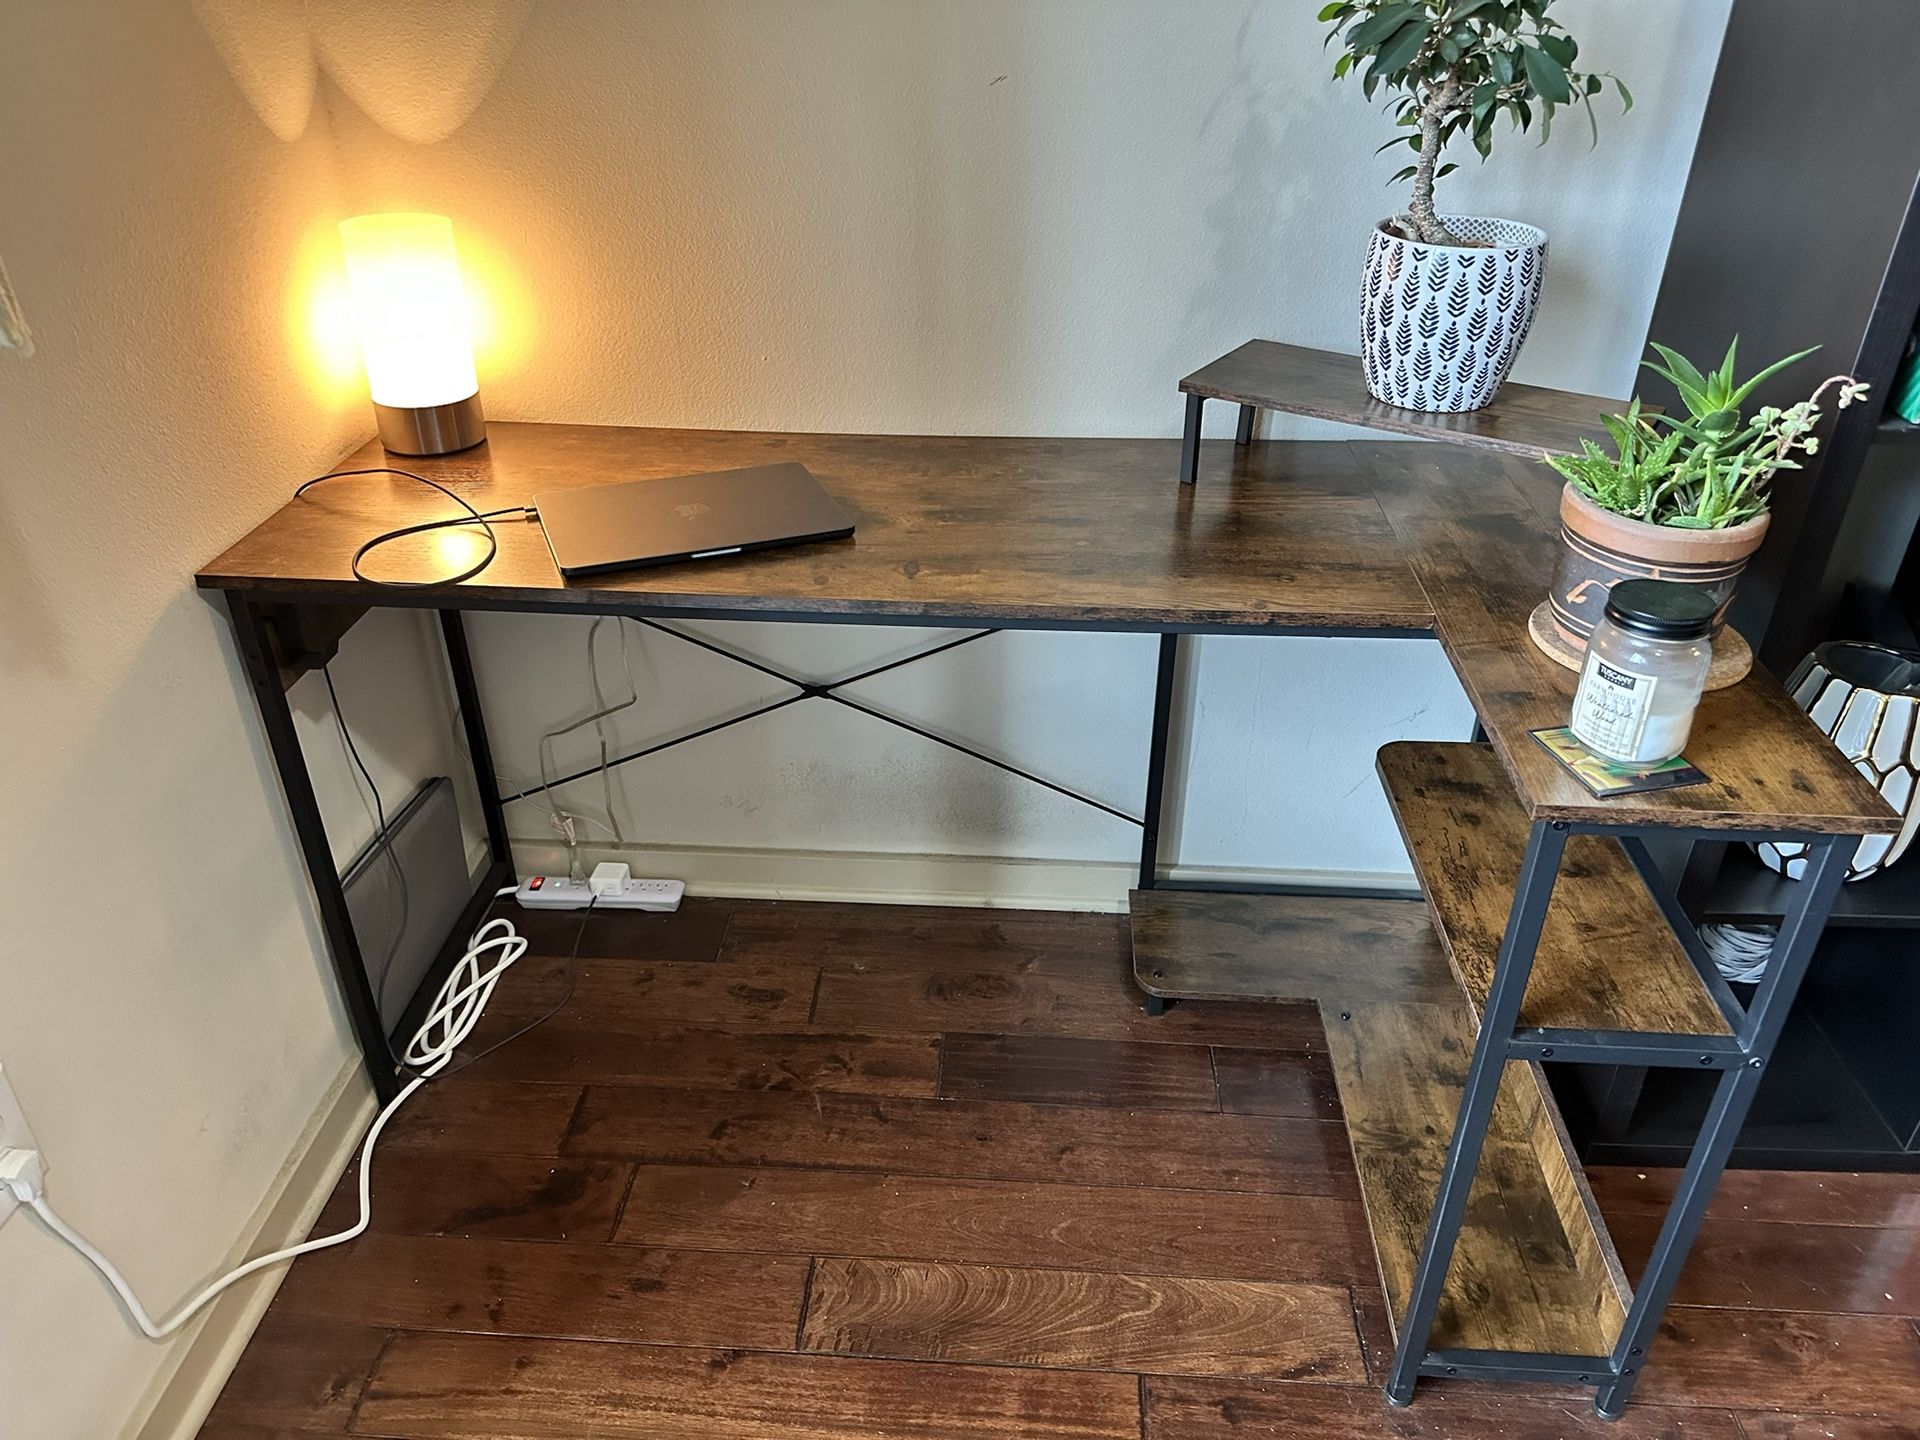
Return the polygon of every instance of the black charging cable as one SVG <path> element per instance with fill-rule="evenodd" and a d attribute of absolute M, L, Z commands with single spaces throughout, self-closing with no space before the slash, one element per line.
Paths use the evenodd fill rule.
<path fill-rule="evenodd" d="M 354 553 L 350 563 L 353 576 L 364 583 L 397 588 L 419 588 L 458 584 L 477 576 L 490 565 L 499 552 L 499 541 L 491 521 L 509 516 L 532 517 L 538 514 L 532 506 L 515 506 L 482 512 L 449 487 L 418 473 L 390 466 L 336 471 L 309 480 L 298 487 L 293 497 L 297 499 L 318 484 L 347 477 L 386 474 L 411 479 L 440 492 L 464 509 L 464 515 L 422 522 L 384 532 L 363 543 Z M 487 540 L 487 550 L 478 562 L 458 574 L 424 581 L 383 579 L 363 573 L 360 562 L 374 549 L 398 539 L 438 529 L 478 524 Z"/>

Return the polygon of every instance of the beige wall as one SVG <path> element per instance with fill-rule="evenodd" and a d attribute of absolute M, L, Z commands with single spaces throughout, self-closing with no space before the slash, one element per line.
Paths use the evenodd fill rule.
<path fill-rule="evenodd" d="M 288 144 L 255 116 L 185 3 L 77 1 L 6 6 L 0 53 L 0 245 L 38 345 L 31 360 L 0 349 L 0 737 L 7 760 L 0 814 L 0 1054 L 50 1159 L 49 1198 L 122 1264 L 151 1309 L 167 1309 L 221 1266 L 349 1054 L 287 826 L 220 607 L 191 590 L 191 572 L 369 429 L 353 358 L 315 348 L 308 304 L 334 276 L 340 198 L 331 143 L 322 122 Z M 26 1440 L 98 1440 L 115 1435 L 174 1351 L 139 1337 L 86 1264 L 21 1213 L 0 1229 L 0 1432 Z M 342 695 L 389 796 L 445 761 L 445 715 L 377 672 L 419 673 L 424 632 L 408 620 L 364 627 L 339 669 Z M 370 833 L 317 683 L 306 680 L 294 699 L 340 848 Z"/>
<path fill-rule="evenodd" d="M 385 6 L 330 29 L 329 64 L 347 79 L 326 92 L 355 209 L 425 206 L 450 213 L 497 322 L 481 358 L 488 409 L 494 416 L 664 425 L 949 433 L 1173 435 L 1181 420 L 1176 378 L 1253 334 L 1352 350 L 1363 238 L 1397 196 L 1381 182 L 1399 162 L 1372 153 L 1393 126 L 1353 85 L 1336 86 L 1307 0 L 814 0 L 592 0 L 529 6 L 491 0 L 453 65 L 464 87 L 423 100 L 381 92 L 365 72 L 441 65 L 447 41 L 408 6 Z M 1137 831 L 854 714 L 809 705 L 621 771 L 617 808 L 646 865 L 693 880 L 882 892 L 923 885 L 944 855 L 1012 859 L 983 888 L 1115 902 L 1125 894 Z M 1467 735 L 1470 713 L 1435 645 L 1298 639 L 1202 641 L 1185 755 L 1191 784 L 1172 818 L 1171 855 L 1189 867 L 1390 876 L 1407 866 L 1371 764 L 1385 740 Z M 1446 203 L 1543 224 L 1553 245 L 1544 302 L 1519 378 L 1612 394 L 1630 385 L 1704 101 L 1728 0 L 1567 0 L 1561 8 L 1592 63 L 1627 75 L 1638 106 L 1600 105 L 1601 146 L 1570 116 L 1548 147 L 1504 135 L 1494 163 L 1449 177 Z M 1001 637 L 866 688 L 866 698 L 1138 812 L 1151 697 L 1152 644 L 1135 638 Z M 582 625 L 562 618 L 490 617 L 474 629 L 502 769 L 530 776 L 540 730 L 590 710 Z M 634 636 L 646 697 L 615 726 L 630 747 L 786 691 L 657 636 Z M 816 677 L 849 673 L 932 637 L 905 632 L 731 626 L 710 632 Z M 524 803 L 511 812 L 522 863 L 552 860 L 544 811 Z M 590 731 L 561 742 L 562 759 L 587 763 Z M 564 798 L 598 809 L 599 785 L 587 781 Z M 980 886 L 978 868 L 951 868 L 950 885 Z"/>

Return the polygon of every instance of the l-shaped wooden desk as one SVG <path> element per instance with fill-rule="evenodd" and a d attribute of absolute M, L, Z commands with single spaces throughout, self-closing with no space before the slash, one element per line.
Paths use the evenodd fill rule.
<path fill-rule="evenodd" d="M 797 459 L 857 516 L 856 540 L 564 583 L 534 522 L 498 521 L 499 556 L 469 583 L 396 589 L 356 581 L 348 557 L 372 534 L 449 511 L 427 488 L 389 475 L 343 478 L 289 504 L 199 573 L 199 585 L 225 593 L 353 1025 L 383 1097 L 399 1083 L 284 694 L 370 606 L 436 610 L 485 811 L 491 859 L 444 961 L 513 869 L 461 615 L 479 609 L 627 615 L 668 629 L 676 618 L 1136 632 L 1161 637 L 1141 826 L 1140 883 L 1132 898 L 1136 973 L 1148 996 L 1320 1002 L 1400 1345 L 1388 1397 L 1406 1404 L 1419 1374 L 1591 1383 L 1607 1416 L 1624 1404 L 1837 888 L 1854 836 L 1893 830 L 1897 818 L 1764 673 L 1705 698 L 1689 750 L 1709 784 L 1606 801 L 1591 798 L 1527 733 L 1565 720 L 1572 677 L 1531 649 L 1524 625 L 1552 566 L 1554 490 L 1538 463 L 1454 445 L 1320 442 L 1207 444 L 1200 484 L 1176 484 L 1179 441 L 844 437 L 495 423 L 483 448 L 438 460 L 390 460 L 372 443 L 339 468 L 400 464 L 450 486 L 481 511 L 524 504 L 548 489 Z M 1470 696 L 1488 743 L 1399 744 L 1382 752 L 1380 769 L 1429 904 L 1381 896 L 1199 893 L 1161 883 L 1159 835 L 1181 637 L 1191 634 L 1402 635 L 1436 633 Z M 1545 1083 L 1540 1062 L 1703 1066 L 1721 1077 L 1709 1121 L 1637 1292 L 1627 1282 Z M 1816 854 L 1761 991 L 1745 1006 L 1719 980 L 1643 839 L 1652 830 L 1706 842 L 1793 836 Z M 464 564 L 461 531 L 439 531 L 393 546 L 375 561 L 398 579 L 443 574 Z M 794 681 L 794 697 L 846 701 L 832 686 Z"/>

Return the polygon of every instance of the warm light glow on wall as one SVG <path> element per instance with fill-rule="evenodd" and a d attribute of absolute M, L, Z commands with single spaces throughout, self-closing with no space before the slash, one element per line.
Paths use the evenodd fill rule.
<path fill-rule="evenodd" d="M 315 226 L 303 235 L 287 273 L 286 329 L 291 363 L 315 398 L 331 410 L 344 412 L 365 401 L 364 362 L 355 329 L 337 226 L 330 222 Z"/>
<path fill-rule="evenodd" d="M 478 389 L 468 311 L 449 219 L 425 213 L 393 213 L 357 217 L 340 223 L 355 316 L 366 363 L 371 394 L 376 404 L 400 408 L 422 408 L 448 404 L 474 396 Z"/>
<path fill-rule="evenodd" d="M 478 367 L 487 373 L 489 392 L 499 395 L 528 370 L 538 352 L 538 339 L 533 322 L 535 304 L 527 276 L 520 268 L 517 257 L 481 223 L 462 223 L 459 236 L 460 264 L 468 304 L 474 354 Z"/>

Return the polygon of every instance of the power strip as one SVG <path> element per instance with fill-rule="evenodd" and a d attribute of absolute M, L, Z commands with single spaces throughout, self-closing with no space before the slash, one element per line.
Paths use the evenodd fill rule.
<path fill-rule="evenodd" d="M 684 895 L 684 883 L 676 880 L 628 879 L 618 892 L 600 894 L 593 899 L 594 909 L 622 909 L 658 912 L 672 912 L 678 909 Z"/>
<path fill-rule="evenodd" d="M 564 876 L 534 876 L 522 882 L 515 893 L 516 902 L 524 908 L 554 910 L 584 910 L 593 904 L 594 897 L 586 881 L 576 881 Z"/>
<path fill-rule="evenodd" d="M 672 913 L 679 908 L 685 891 L 684 883 L 676 880 L 626 879 L 617 891 L 595 894 L 588 881 L 576 881 L 564 876 L 534 876 L 521 883 L 516 892 L 516 900 L 523 908 L 553 910 L 622 909 Z"/>

